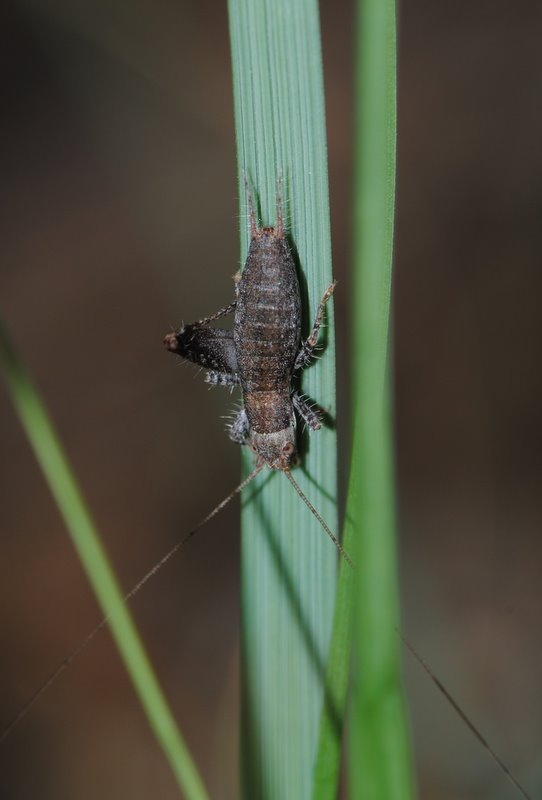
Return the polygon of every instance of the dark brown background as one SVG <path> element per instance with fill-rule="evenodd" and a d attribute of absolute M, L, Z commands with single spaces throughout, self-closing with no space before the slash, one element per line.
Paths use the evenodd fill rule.
<path fill-rule="evenodd" d="M 1 147 L 0 154 L 0 310 L 41 388 L 125 586 L 131 584 L 237 482 L 240 455 L 222 430 L 232 400 L 163 353 L 160 339 L 170 326 L 211 312 L 229 300 L 238 259 L 237 201 L 226 10 L 221 3 L 148 1 L 98 3 L 3 4 L 0 14 Z M 406 1 L 401 7 L 399 176 L 395 297 L 396 408 L 404 617 L 407 633 L 534 795 L 541 785 L 541 504 L 540 255 L 542 114 L 540 101 L 542 8 L 538 3 Z M 210 526 L 134 600 L 133 608 L 169 698 L 215 799 L 236 798 L 236 760 L 239 578 L 237 509 L 233 506 Z M 169 769 L 151 737 L 107 633 L 102 633 L 0 748 L 0 794 L 6 798 L 176 798 Z M 93 625 L 100 614 L 3 388 L 0 396 L 2 460 L 0 566 L 2 720 L 6 720 Z M 325 0 L 322 7 L 334 248 L 340 345 L 341 441 L 348 436 L 344 399 L 348 390 L 344 329 L 347 311 L 352 161 L 352 7 Z M 512 798 L 515 793 L 417 666 L 405 655 L 421 795 L 425 799 Z"/>

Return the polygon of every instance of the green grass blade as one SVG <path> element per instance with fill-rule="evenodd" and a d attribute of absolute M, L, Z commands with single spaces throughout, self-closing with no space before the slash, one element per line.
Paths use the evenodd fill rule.
<path fill-rule="evenodd" d="M 324 694 L 323 685 L 335 595 L 337 552 L 282 474 L 263 473 L 247 491 L 242 514 L 242 703 L 242 765 L 243 797 L 252 800 L 303 800 L 311 796 L 319 723 Z M 242 260 L 246 256 L 248 240 L 247 207 L 242 175 L 245 171 L 260 201 L 262 223 L 275 224 L 277 178 L 282 172 L 287 226 L 297 251 L 309 298 L 304 327 L 311 325 L 318 301 L 332 279 L 324 107 L 318 10 L 315 0 L 230 0 L 229 5 L 242 223 Z M 336 445 L 333 431 L 325 428 L 312 436 L 295 478 L 332 528 L 336 530 Z M 303 390 L 333 417 L 335 413 L 333 319 L 329 303 L 325 354 L 303 375 Z"/>
<path fill-rule="evenodd" d="M 348 761 L 352 800 L 404 800 L 412 796 L 411 753 L 401 685 L 400 644 L 396 631 L 398 623 L 398 598 L 395 544 L 395 506 L 390 401 L 389 330 L 395 184 L 396 120 L 396 25 L 394 0 L 359 0 L 358 21 L 357 106 L 353 320 L 354 429 L 352 466 L 346 512 L 355 542 L 356 577 L 350 756 Z"/>
<path fill-rule="evenodd" d="M 170 764 L 179 786 L 188 800 L 205 800 L 208 795 L 169 708 L 139 637 L 80 490 L 44 405 L 30 377 L 16 353 L 4 328 L 0 322 L 0 366 L 4 374 L 15 408 L 80 558 L 83 566 L 104 614 L 108 619 L 111 631 L 151 727 Z"/>
<path fill-rule="evenodd" d="M 332 800 L 336 797 L 340 769 L 344 718 L 347 691 L 350 671 L 352 632 L 353 595 L 355 575 L 350 566 L 342 562 L 337 589 L 335 611 L 326 680 L 327 701 L 324 707 L 321 720 L 318 752 L 315 769 L 313 800 Z M 352 525 L 345 532 L 343 543 L 347 552 L 353 552 Z"/>

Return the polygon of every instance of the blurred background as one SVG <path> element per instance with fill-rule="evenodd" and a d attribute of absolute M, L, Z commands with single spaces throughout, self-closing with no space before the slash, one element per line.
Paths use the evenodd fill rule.
<path fill-rule="evenodd" d="M 111 0 L 104 2 L 3 2 L 0 12 L 1 121 L 0 310 L 46 399 L 124 586 L 129 587 L 238 482 L 240 454 L 223 430 L 233 400 L 162 350 L 162 337 L 172 327 L 212 312 L 231 300 L 238 261 L 238 211 L 226 7 L 208 0 Z M 399 171 L 395 288 L 395 390 L 404 630 L 508 764 L 534 792 L 542 784 L 541 711 L 541 375 L 540 256 L 542 107 L 540 102 L 542 7 L 537 3 L 404 1 L 400 10 Z M 131 603 L 154 663 L 214 799 L 237 798 L 239 539 L 237 507 L 233 504 L 157 575 Z M 173 798 L 178 796 L 164 759 L 151 736 L 107 632 L 100 634 L 0 748 L 0 795 L 5 798 Z M 0 613 L 2 726 L 101 617 L 3 386 L 0 390 Z M 353 5 L 322 0 L 321 11 L 328 118 L 330 178 L 339 352 L 339 433 L 343 454 L 348 442 L 346 329 L 348 309 L 352 129 Z M 404 656 L 420 788 L 423 800 L 516 797 L 512 788 L 409 655 Z"/>

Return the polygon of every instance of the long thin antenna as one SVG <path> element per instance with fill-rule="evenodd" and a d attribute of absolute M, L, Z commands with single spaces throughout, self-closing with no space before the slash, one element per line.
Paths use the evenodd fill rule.
<path fill-rule="evenodd" d="M 76 658 L 81 654 L 94 638 L 107 624 L 109 617 L 104 617 L 85 637 L 73 651 L 67 656 L 62 661 L 38 689 L 32 695 L 9 723 L 5 726 L 0 735 L 0 745 L 4 742 L 18 724 L 29 712 L 43 695 Z M 189 533 L 176 543 L 124 596 L 124 601 L 128 602 L 147 582 L 151 578 L 207 523 L 223 509 L 236 495 L 240 494 L 262 469 L 262 465 L 256 467 L 243 481 L 192 529 Z"/>
<path fill-rule="evenodd" d="M 506 776 L 509 781 L 525 800 L 534 800 L 522 786 L 442 682 L 404 634 L 400 630 L 396 629 L 401 640 L 460 718 Z M 0 734 L 0 745 L 6 740 L 13 730 L 30 711 L 42 696 L 68 667 L 83 651 L 100 631 L 107 625 L 108 617 L 104 617 L 87 635 L 73 651 L 67 656 L 62 661 L 46 680 L 33 694 Z M 124 597 L 124 601 L 128 602 L 201 528 L 215 516 L 256 477 L 264 465 L 259 465 L 247 477 L 185 536 L 180 540 L 140 579 Z M 283 471 L 298 495 L 316 518 L 350 567 L 355 568 L 353 561 L 325 521 L 310 502 L 288 470 Z"/>
<path fill-rule="evenodd" d="M 499 767 L 518 792 L 527 800 L 532 800 L 532 798 L 515 777 L 504 762 L 481 733 L 441 681 L 435 674 L 429 665 L 417 651 L 405 635 L 397 629 L 397 633 L 405 645 L 424 670 L 426 673 L 460 718 Z"/>
<path fill-rule="evenodd" d="M 337 538 L 333 533 L 327 524 L 303 492 L 293 477 L 288 469 L 282 470 L 294 488 L 296 492 L 319 522 L 324 530 L 335 545 L 341 555 L 350 566 L 350 567 L 355 568 L 352 560 Z"/>
<path fill-rule="evenodd" d="M 456 713 L 472 733 L 515 788 L 526 800 L 532 800 L 532 798 L 515 777 L 510 770 L 455 699 L 408 639 L 400 630 L 396 629 L 398 635 L 411 653 Z M 300 497 L 320 523 L 343 557 L 351 567 L 355 569 L 353 562 L 336 537 L 305 495 L 291 474 L 289 470 L 283 470 L 286 476 Z"/>

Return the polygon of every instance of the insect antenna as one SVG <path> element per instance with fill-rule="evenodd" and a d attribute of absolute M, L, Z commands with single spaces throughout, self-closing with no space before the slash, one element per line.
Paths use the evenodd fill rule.
<path fill-rule="evenodd" d="M 532 798 L 519 782 L 508 767 L 496 752 L 442 682 L 433 671 L 429 665 L 417 651 L 411 642 L 401 631 L 397 629 L 397 633 L 407 648 L 460 718 L 469 729 L 504 774 L 519 793 L 527 800 L 532 800 Z"/>
<path fill-rule="evenodd" d="M 293 477 L 288 469 L 282 471 L 283 472 L 294 488 L 296 492 L 319 522 L 324 530 L 335 545 L 341 555 L 350 566 L 354 569 L 354 564 L 352 560 L 337 538 L 333 533 L 327 524 L 309 500 Z"/>
<path fill-rule="evenodd" d="M 525 800 L 533 800 L 511 771 L 456 700 L 409 640 L 400 630 L 396 629 L 398 635 L 404 644 L 446 700 L 482 746 L 505 775 L 510 782 Z M 310 502 L 288 470 L 283 470 L 286 476 L 300 497 L 320 523 L 343 557 L 354 570 L 354 564 L 346 551 L 321 516 Z"/>
<path fill-rule="evenodd" d="M 84 638 L 71 653 L 66 656 L 49 676 L 30 697 L 8 724 L 3 729 L 0 734 L 0 746 L 6 740 L 13 730 L 32 709 L 41 697 L 70 665 L 86 648 L 98 633 L 107 625 L 109 617 L 103 617 L 100 621 Z M 205 525 L 215 516 L 256 477 L 264 466 L 260 464 L 219 503 L 186 535 L 181 539 L 124 595 L 124 601 L 128 602 L 147 582 L 151 578 Z"/>

